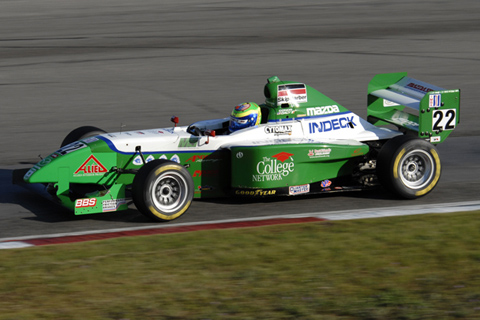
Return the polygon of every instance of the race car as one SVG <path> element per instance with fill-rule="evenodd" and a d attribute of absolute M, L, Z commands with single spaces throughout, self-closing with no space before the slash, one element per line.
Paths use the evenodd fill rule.
<path fill-rule="evenodd" d="M 426 195 L 437 185 L 441 172 L 441 161 L 434 145 L 443 142 L 459 123 L 460 89 L 448 90 L 408 77 L 407 73 L 377 74 L 368 85 L 367 121 L 315 89 L 301 82 L 282 81 L 276 76 L 270 77 L 264 87 L 265 103 L 258 105 L 252 102 L 238 105 L 229 117 L 199 121 L 187 126 L 178 126 L 178 117 L 172 117 L 173 126 L 165 128 L 109 133 L 91 126 L 78 127 L 65 137 L 60 149 L 44 158 L 31 168 L 15 170 L 14 183 L 26 186 L 39 186 L 41 192 L 78 215 L 126 210 L 132 201 L 140 212 L 156 221 L 170 221 L 181 216 L 186 212 L 194 198 L 295 196 L 308 194 L 360 190 L 382 186 L 402 198 L 413 199 Z"/>

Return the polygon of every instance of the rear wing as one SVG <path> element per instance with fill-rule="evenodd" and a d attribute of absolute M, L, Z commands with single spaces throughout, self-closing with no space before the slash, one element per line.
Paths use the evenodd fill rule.
<path fill-rule="evenodd" d="M 460 89 L 448 90 L 408 77 L 406 73 L 377 74 L 370 82 L 368 86 L 368 97 L 367 120 L 376 126 L 395 125 L 399 130 L 413 132 L 421 138 L 428 140 L 433 144 L 443 142 L 459 123 Z"/>

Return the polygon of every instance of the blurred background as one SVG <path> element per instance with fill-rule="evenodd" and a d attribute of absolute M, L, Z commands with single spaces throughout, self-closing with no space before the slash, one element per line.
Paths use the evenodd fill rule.
<path fill-rule="evenodd" d="M 109 131 L 130 130 L 171 126 L 169 120 L 172 115 L 179 116 L 181 126 L 197 120 L 228 116 L 235 104 L 247 101 L 264 102 L 263 87 L 268 77 L 276 74 L 280 79 L 305 82 L 361 116 L 366 117 L 367 82 L 377 73 L 406 71 L 414 78 L 449 89 L 462 88 L 462 105 L 461 124 L 452 136 L 479 135 L 476 91 L 480 85 L 480 2 L 473 0 L 445 1 L 409 1 L 395 2 L 376 0 L 294 1 L 213 0 L 207 1 L 171 0 L 154 1 L 100 0 L 71 1 L 51 0 L 40 1 L 24 0 L 4 1 L 0 5 L 0 145 L 5 152 L 0 163 L 6 166 L 37 159 L 37 155 L 55 150 L 67 133 L 78 126 L 93 125 Z"/>

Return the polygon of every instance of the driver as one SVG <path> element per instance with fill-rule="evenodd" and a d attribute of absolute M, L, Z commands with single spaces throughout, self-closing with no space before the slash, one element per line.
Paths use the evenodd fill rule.
<path fill-rule="evenodd" d="M 258 125 L 261 121 L 261 109 L 256 103 L 252 102 L 246 102 L 248 103 L 243 103 L 235 107 L 231 114 L 229 126 L 229 131 L 232 132 L 249 127 Z"/>

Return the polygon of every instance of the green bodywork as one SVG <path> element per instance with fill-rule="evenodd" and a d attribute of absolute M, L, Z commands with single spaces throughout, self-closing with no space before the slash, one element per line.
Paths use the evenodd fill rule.
<path fill-rule="evenodd" d="M 47 184 L 47 188 L 54 191 L 56 200 L 62 205 L 72 210 L 78 215 L 113 211 L 126 210 L 128 206 L 126 198 L 126 190 L 132 183 L 138 166 L 133 164 L 138 154 L 125 154 L 112 151 L 104 140 L 98 140 L 87 143 L 80 142 L 84 146 L 70 153 L 62 154 L 57 151 L 43 159 L 27 172 L 24 178 L 30 184 L 40 183 Z M 230 165 L 229 158 L 230 153 L 227 149 L 212 152 L 173 152 L 179 156 L 179 161 L 186 166 L 193 178 L 195 186 L 194 198 L 206 197 L 227 197 L 230 178 Z M 92 188 L 84 197 L 77 199 L 71 192 L 76 188 Z M 151 156 L 159 156 L 155 153 L 148 153 L 143 155 L 145 159 Z M 161 154 L 169 155 L 169 152 L 162 152 Z"/>
<path fill-rule="evenodd" d="M 350 110 L 342 106 L 332 99 L 323 94 L 317 90 L 305 84 L 299 84 L 303 85 L 306 91 L 306 96 L 308 96 L 308 100 L 304 102 L 298 103 L 294 101 L 279 101 L 278 93 L 283 86 L 294 85 L 300 83 L 289 81 L 280 81 L 278 77 L 274 76 L 267 79 L 267 83 L 264 88 L 265 102 L 262 106 L 268 110 L 268 122 L 286 120 L 294 118 L 301 118 L 309 116 L 307 109 L 323 106 L 334 106 L 338 107 L 338 113 L 346 112 Z"/>
<path fill-rule="evenodd" d="M 328 144 L 307 144 L 285 145 L 275 145 L 259 147 L 233 147 L 231 154 L 232 172 L 232 188 L 265 188 L 269 189 L 308 184 L 351 174 L 357 157 L 367 154 L 369 150 L 368 145 L 358 143 L 350 145 Z"/>

